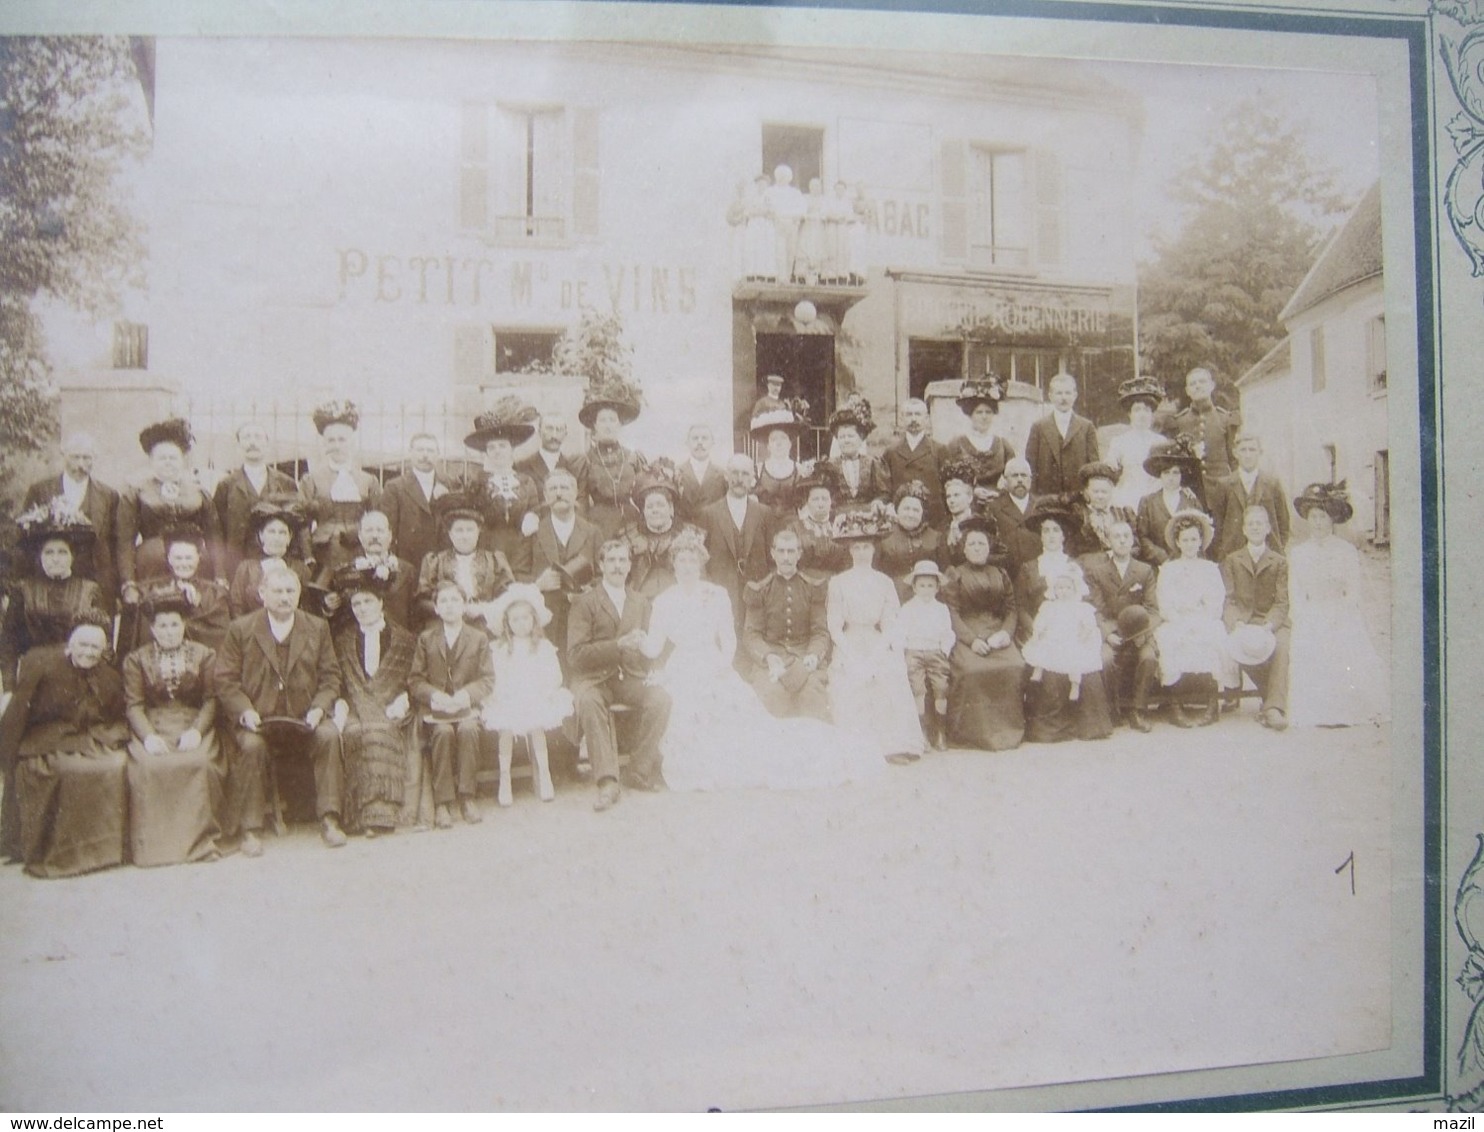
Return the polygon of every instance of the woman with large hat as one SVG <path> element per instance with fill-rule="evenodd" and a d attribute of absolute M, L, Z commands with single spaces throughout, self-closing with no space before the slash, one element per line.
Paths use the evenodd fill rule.
<path fill-rule="evenodd" d="M 591 435 L 581 487 L 587 498 L 587 518 L 598 527 L 603 540 L 618 536 L 627 524 L 639 519 L 632 497 L 638 475 L 648 466 L 645 457 L 621 444 L 621 429 L 638 418 L 642 403 L 642 394 L 637 385 L 619 378 L 611 378 L 605 381 L 589 383 L 577 417 Z"/>
<path fill-rule="evenodd" d="M 479 497 L 483 520 L 480 547 L 503 554 L 517 576 L 529 576 L 532 560 L 532 538 L 537 528 L 540 491 L 534 479 L 514 466 L 514 451 L 534 435 L 539 417 L 535 409 L 513 396 L 505 396 L 490 410 L 476 417 L 474 430 L 465 439 L 465 446 L 483 455 L 484 466 Z"/>
<path fill-rule="evenodd" d="M 848 553 L 850 566 L 829 579 L 825 612 L 833 648 L 829 678 L 831 712 L 836 725 L 850 731 L 864 748 L 873 749 L 892 762 L 914 762 L 924 751 L 924 736 L 908 678 L 905 659 L 895 633 L 900 603 L 893 580 L 873 567 L 876 545 L 891 529 L 886 515 L 868 511 L 843 511 L 832 520 L 832 536 Z"/>
<path fill-rule="evenodd" d="M 797 480 L 794 492 L 795 517 L 786 525 L 798 533 L 801 549 L 799 570 L 815 580 L 825 578 L 849 568 L 851 558 L 843 545 L 835 540 L 834 508 L 843 493 L 843 486 L 838 469 L 821 460 Z"/>
<path fill-rule="evenodd" d="M 970 461 L 975 467 L 977 481 L 992 490 L 997 487 L 1003 474 L 1006 462 L 1017 455 L 1013 446 L 1004 438 L 993 432 L 993 426 L 1006 392 L 1006 384 L 998 374 L 988 370 L 982 378 L 963 382 L 956 403 L 969 420 L 969 429 L 948 444 L 949 459 Z"/>
<path fill-rule="evenodd" d="M 0 636 L 0 690 L 14 691 L 19 661 L 33 648 L 63 644 L 77 618 L 86 613 L 106 620 L 106 601 L 98 584 L 81 574 L 79 567 L 89 560 L 96 533 L 86 515 L 68 508 L 60 495 L 49 503 L 35 506 L 18 517 L 19 551 L 28 566 L 7 585 L 9 599 Z"/>
<path fill-rule="evenodd" d="M 942 533 L 926 525 L 926 507 L 930 491 L 919 479 L 900 486 L 893 496 L 892 528 L 878 546 L 876 562 L 878 569 L 895 580 L 901 601 L 909 600 L 912 591 L 906 575 L 918 562 L 931 561 L 944 566 L 944 545 Z"/>
<path fill-rule="evenodd" d="M 650 600 L 675 583 L 671 553 L 676 538 L 684 532 L 690 537 L 700 536 L 699 530 L 691 525 L 680 522 L 676 517 L 679 500 L 679 488 L 674 464 L 667 458 L 659 458 L 637 476 L 632 502 L 639 512 L 639 517 L 627 525 L 624 536 L 629 544 L 632 564 L 627 584 Z"/>
<path fill-rule="evenodd" d="M 431 621 L 437 617 L 435 605 L 437 586 L 444 581 L 452 581 L 458 585 L 466 600 L 465 620 L 483 625 L 495 599 L 516 579 L 503 553 L 479 546 L 484 515 L 480 498 L 472 492 L 451 491 L 434 501 L 433 510 L 450 545 L 425 557 L 418 575 L 417 604 L 424 621 Z"/>
<path fill-rule="evenodd" d="M 1385 719 L 1389 716 L 1389 685 L 1385 667 L 1367 631 L 1360 555 L 1355 546 L 1335 530 L 1353 518 L 1353 508 L 1345 482 L 1311 484 L 1294 500 L 1295 512 L 1308 523 L 1309 539 L 1290 546 L 1288 553 L 1291 631 L 1290 644 L 1290 723 L 1295 726 L 1348 726 Z"/>
<path fill-rule="evenodd" d="M 1152 450 L 1166 440 L 1154 427 L 1155 414 L 1164 399 L 1164 388 L 1158 380 L 1149 375 L 1140 375 L 1120 383 L 1118 397 L 1120 403 L 1128 413 L 1130 428 L 1112 439 L 1105 453 L 1105 459 L 1118 475 L 1112 502 L 1115 506 L 1137 509 L 1141 498 L 1160 488 L 1156 476 L 1145 470 L 1144 463 Z"/>
<path fill-rule="evenodd" d="M 963 562 L 948 569 L 942 597 L 948 607 L 957 641 L 950 657 L 951 677 L 947 728 L 949 737 L 956 745 L 988 751 L 1011 750 L 1020 744 L 1025 734 L 1025 719 L 1020 690 L 1025 665 L 1013 638 L 1017 627 L 1016 595 L 1009 575 L 993 561 L 997 538 L 994 521 L 989 516 L 972 516 L 961 523 Z"/>
<path fill-rule="evenodd" d="M 355 557 L 360 517 L 367 511 L 380 509 L 381 488 L 378 480 L 354 464 L 354 455 L 361 413 L 353 400 L 334 399 L 322 403 L 313 411 L 312 420 L 322 439 L 323 458 L 312 465 L 309 473 L 298 483 L 310 529 L 310 564 L 315 578 L 322 582 L 329 580 L 335 571 Z"/>
<path fill-rule="evenodd" d="M 225 794 L 227 766 L 217 735 L 213 671 L 215 651 L 187 636 L 187 623 L 193 610 L 180 591 L 164 586 L 159 592 L 147 592 L 142 601 L 142 616 L 151 641 L 129 653 L 122 668 L 127 718 L 133 735 L 127 772 L 131 858 L 135 865 L 160 865 L 215 859 Z"/>
<path fill-rule="evenodd" d="M 840 409 L 829 418 L 828 427 L 838 452 L 827 461 L 839 472 L 842 490 L 838 505 L 838 511 L 869 509 L 887 503 L 891 490 L 889 476 L 880 460 L 866 451 L 864 442 L 874 429 L 869 403 L 860 397 L 853 405 Z"/>
<path fill-rule="evenodd" d="M 168 575 L 162 532 L 188 524 L 201 532 L 206 553 L 202 575 L 221 581 L 217 557 L 220 541 L 219 519 L 212 498 L 198 486 L 187 459 L 195 440 L 188 420 L 172 418 L 150 425 L 139 433 L 139 444 L 148 457 L 150 469 L 146 479 L 121 491 L 116 521 L 117 559 L 124 602 L 137 606 L 144 584 Z"/>
<path fill-rule="evenodd" d="M 790 512 L 796 507 L 795 492 L 803 472 L 794 457 L 797 439 L 807 423 L 807 403 L 795 400 L 764 408 L 754 414 L 749 423 L 749 433 L 755 445 L 761 445 L 763 453 L 757 465 L 756 495 L 760 502 L 780 513 Z"/>
<path fill-rule="evenodd" d="M 228 592 L 229 606 L 234 619 L 263 607 L 258 591 L 266 569 L 284 564 L 300 578 L 301 588 L 310 582 L 309 571 L 303 562 L 292 554 L 296 539 L 307 520 L 302 502 L 297 495 L 275 495 L 263 498 L 253 505 L 249 514 L 249 537 L 258 554 L 244 558 L 238 565 Z"/>
<path fill-rule="evenodd" d="M 206 542 L 201 532 L 192 525 L 182 524 L 165 530 L 160 537 L 166 549 L 167 574 L 144 587 L 142 597 L 158 601 L 166 594 L 179 595 L 186 608 L 186 632 L 188 637 L 214 650 L 220 647 L 231 622 L 230 601 L 227 587 L 203 573 L 206 556 Z M 126 641 L 121 633 L 120 652 L 144 645 L 152 638 L 147 616 L 139 616 L 134 635 Z"/>
<path fill-rule="evenodd" d="M 1110 533 L 1114 525 L 1121 522 L 1133 527 L 1136 522 L 1136 511 L 1114 503 L 1119 472 L 1112 464 L 1102 461 L 1093 461 L 1082 466 L 1078 472 L 1080 495 L 1071 504 L 1078 521 L 1070 537 L 1069 553 L 1077 557 L 1110 551 Z"/>
<path fill-rule="evenodd" d="M 1218 697 L 1220 687 L 1235 684 L 1235 672 L 1227 653 L 1227 634 L 1222 618 L 1227 591 L 1218 565 L 1202 557 L 1215 535 L 1211 518 L 1197 508 L 1178 511 L 1167 523 L 1165 537 L 1171 557 L 1159 567 L 1155 585 L 1156 604 L 1162 620 L 1155 630 L 1161 684 L 1171 692 L 1171 720 L 1178 726 L 1215 724 L 1219 714 Z M 1179 700 L 1187 693 L 1200 700 L 1201 710 L 1192 717 Z"/>
<path fill-rule="evenodd" d="M 963 562 L 963 523 L 979 512 L 975 499 L 981 494 L 980 465 L 971 458 L 956 457 L 943 462 L 940 474 L 942 484 L 943 504 L 946 517 L 943 532 L 944 560 L 949 566 Z"/>
<path fill-rule="evenodd" d="M 392 578 L 384 567 L 360 568 L 352 564 L 337 571 L 332 584 L 351 610 L 351 618 L 333 634 L 334 646 L 340 669 L 342 697 L 334 706 L 333 719 L 341 734 L 346 783 L 343 817 L 369 837 L 394 831 L 404 804 L 409 760 L 416 756 L 412 742 L 409 683 L 417 639 L 385 617 L 384 598 Z"/>
<path fill-rule="evenodd" d="M 1140 499 L 1136 512 L 1135 531 L 1139 549 L 1137 557 L 1156 567 L 1171 558 L 1171 552 L 1165 540 L 1166 527 L 1174 514 L 1188 510 L 1205 511 L 1191 486 L 1201 477 L 1201 461 L 1190 439 L 1184 436 L 1158 444 L 1144 460 L 1143 467 L 1148 474 L 1159 481 L 1159 487 Z"/>

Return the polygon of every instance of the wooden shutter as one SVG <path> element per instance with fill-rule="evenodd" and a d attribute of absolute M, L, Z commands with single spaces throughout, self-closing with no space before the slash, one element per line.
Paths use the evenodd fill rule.
<path fill-rule="evenodd" d="M 461 324 L 454 327 L 454 376 L 456 385 L 468 386 L 477 385 L 493 376 L 493 357 L 492 328 L 486 324 Z"/>
<path fill-rule="evenodd" d="M 600 216 L 599 185 L 599 114 L 595 108 L 575 108 L 572 113 L 573 184 L 572 207 L 573 235 L 580 238 L 590 238 L 599 236 Z"/>
<path fill-rule="evenodd" d="M 939 165 L 941 223 L 940 228 L 940 251 L 943 259 L 963 261 L 968 256 L 968 216 L 966 146 L 960 139 L 947 139 L 941 143 Z"/>
<path fill-rule="evenodd" d="M 1035 246 L 1037 266 L 1054 266 L 1063 262 L 1063 222 L 1064 206 L 1063 173 L 1061 159 L 1056 153 L 1046 150 L 1037 150 L 1035 154 Z"/>
<path fill-rule="evenodd" d="M 462 108 L 459 222 L 461 228 L 485 231 L 489 224 L 488 114 L 486 106 L 479 103 L 465 103 Z"/>

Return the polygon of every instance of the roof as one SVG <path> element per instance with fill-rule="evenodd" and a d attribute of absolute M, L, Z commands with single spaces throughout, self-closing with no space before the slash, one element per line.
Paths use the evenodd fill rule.
<path fill-rule="evenodd" d="M 1291 337 L 1285 337 L 1247 371 L 1238 378 L 1235 384 L 1240 388 L 1256 385 L 1267 378 L 1286 373 L 1291 370 Z"/>
<path fill-rule="evenodd" d="M 1379 182 L 1375 182 L 1362 197 L 1341 227 L 1324 247 L 1318 258 L 1281 313 L 1280 319 L 1286 322 L 1349 286 L 1382 273 L 1382 239 Z"/>

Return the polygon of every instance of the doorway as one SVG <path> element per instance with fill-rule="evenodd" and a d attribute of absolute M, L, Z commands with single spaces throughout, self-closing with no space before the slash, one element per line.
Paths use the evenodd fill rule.
<path fill-rule="evenodd" d="M 792 185 L 802 192 L 807 192 L 810 180 L 823 177 L 824 129 L 815 127 L 771 124 L 764 124 L 762 128 L 762 172 L 771 177 L 776 167 L 781 164 L 789 166 L 793 174 Z"/>
<path fill-rule="evenodd" d="M 756 339 L 756 398 L 766 394 L 766 375 L 775 374 L 784 377 L 783 396 L 787 399 L 803 397 L 809 404 L 808 416 L 813 432 L 800 435 L 801 458 L 816 459 L 820 434 L 835 406 L 835 341 L 833 335 L 817 334 L 757 334 Z"/>

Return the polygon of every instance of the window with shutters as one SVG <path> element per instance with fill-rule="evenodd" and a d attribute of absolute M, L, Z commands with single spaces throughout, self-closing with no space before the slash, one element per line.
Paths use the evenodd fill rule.
<path fill-rule="evenodd" d="M 1023 150 L 999 150 L 975 146 L 971 149 L 968 173 L 968 263 L 971 268 L 1007 267 L 1026 268 L 1031 266 L 1032 238 L 1028 153 Z"/>
<path fill-rule="evenodd" d="M 503 244 L 560 243 L 597 236 L 599 223 L 599 135 L 597 111 L 589 108 L 471 104 L 464 105 L 461 137 L 460 226 Z"/>
<path fill-rule="evenodd" d="M 960 262 L 975 270 L 1028 270 L 1058 265 L 1062 262 L 1064 197 L 1062 164 L 1058 156 L 1050 151 L 969 143 L 956 139 L 944 139 L 939 152 L 940 248 L 944 260 Z"/>

